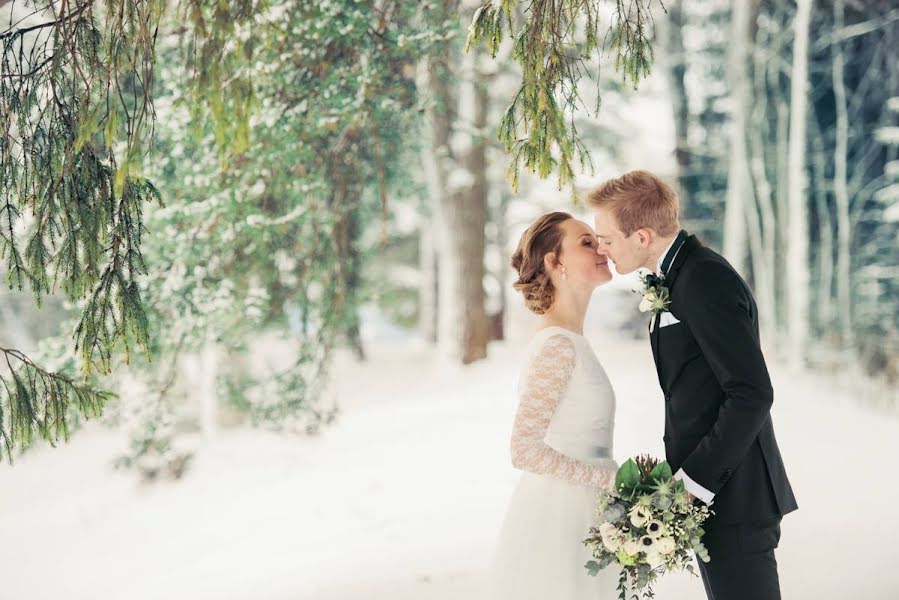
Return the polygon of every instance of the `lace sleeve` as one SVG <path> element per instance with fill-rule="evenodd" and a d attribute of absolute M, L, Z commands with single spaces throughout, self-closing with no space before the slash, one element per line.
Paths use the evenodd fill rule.
<path fill-rule="evenodd" d="M 513 427 L 511 443 L 512 464 L 515 468 L 564 480 L 576 484 L 597 488 L 609 488 L 614 484 L 615 471 L 595 466 L 576 460 L 557 451 L 545 443 L 544 438 L 552 416 L 565 393 L 575 366 L 576 354 L 573 340 L 563 335 L 552 335 L 539 349 L 525 371 L 520 391 L 520 401 Z"/>

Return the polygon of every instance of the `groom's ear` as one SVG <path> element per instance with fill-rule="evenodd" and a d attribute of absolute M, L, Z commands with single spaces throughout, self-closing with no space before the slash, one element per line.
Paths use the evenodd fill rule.
<path fill-rule="evenodd" d="M 639 243 L 643 247 L 648 247 L 652 242 L 655 237 L 653 231 L 647 228 L 640 228 L 635 233 L 637 234 Z"/>

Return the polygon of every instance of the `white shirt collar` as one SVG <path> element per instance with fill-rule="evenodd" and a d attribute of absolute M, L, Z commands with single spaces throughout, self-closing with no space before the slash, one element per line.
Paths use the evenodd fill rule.
<path fill-rule="evenodd" d="M 662 275 L 662 264 L 664 260 L 667 255 L 671 250 L 674 244 L 677 239 L 677 235 L 669 244 L 665 250 L 660 256 L 657 262 L 657 268 L 656 272 L 658 275 Z M 676 252 L 675 255 L 672 259 L 672 263 L 677 254 Z M 680 249 L 678 247 L 678 252 Z"/>

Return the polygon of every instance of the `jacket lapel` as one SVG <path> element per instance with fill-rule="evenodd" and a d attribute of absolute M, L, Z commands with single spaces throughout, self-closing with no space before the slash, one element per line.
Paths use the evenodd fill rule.
<path fill-rule="evenodd" d="M 671 293 L 678 274 L 681 269 L 692 252 L 697 248 L 701 247 L 701 244 L 695 236 L 691 235 L 685 241 L 679 250 L 674 260 L 668 270 L 665 276 L 665 285 Z M 667 394 L 662 376 L 662 364 L 660 342 L 660 315 L 653 315 L 651 322 L 650 333 L 650 338 L 652 350 L 660 385 Z"/>
<path fill-rule="evenodd" d="M 651 346 L 654 360 L 656 367 L 657 373 L 660 373 L 660 368 L 658 342 L 659 322 L 660 317 L 654 314 L 651 316 L 649 328 Z"/>
<path fill-rule="evenodd" d="M 673 287 L 679 273 L 689 256 L 694 251 L 702 245 L 695 235 L 690 235 L 682 246 L 665 276 L 665 284 L 671 294 L 673 294 Z"/>

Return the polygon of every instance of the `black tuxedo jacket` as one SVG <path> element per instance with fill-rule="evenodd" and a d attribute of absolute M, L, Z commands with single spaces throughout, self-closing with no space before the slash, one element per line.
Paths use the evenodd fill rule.
<path fill-rule="evenodd" d="M 650 334 L 652 349 L 665 401 L 665 446 L 667 459 L 675 473 L 680 467 L 697 483 L 715 494 L 712 507 L 720 523 L 743 523 L 759 521 L 785 514 L 796 509 L 797 505 L 776 440 L 770 412 L 773 392 L 759 340 L 757 307 L 749 287 L 725 259 L 690 236 L 679 250 L 665 277 L 671 300 L 669 310 L 679 323 L 659 327 L 659 315 L 654 315 Z"/>

